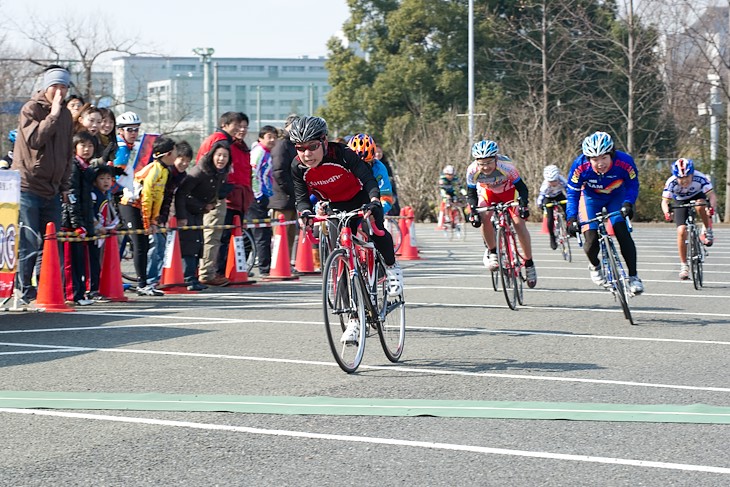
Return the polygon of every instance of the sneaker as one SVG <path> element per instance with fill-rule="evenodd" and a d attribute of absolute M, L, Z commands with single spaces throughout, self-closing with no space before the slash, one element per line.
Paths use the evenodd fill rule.
<path fill-rule="evenodd" d="M 199 282 L 194 282 L 187 286 L 187 290 L 192 291 L 201 291 L 209 288 L 207 287 L 209 286 L 204 285 Z"/>
<path fill-rule="evenodd" d="M 499 270 L 499 264 L 498 259 L 496 253 L 490 253 L 488 249 L 484 251 L 483 262 L 485 267 L 489 270 L 493 272 Z"/>
<path fill-rule="evenodd" d="M 164 296 L 164 292 L 161 291 L 154 288 L 150 286 L 146 286 L 144 287 L 138 287 L 136 292 L 140 296 Z"/>
<path fill-rule="evenodd" d="M 359 337 L 360 330 L 359 329 L 359 322 L 356 318 L 352 318 L 348 321 L 346 329 L 343 334 L 340 341 L 347 344 L 356 344 Z"/>
<path fill-rule="evenodd" d="M 682 264 L 680 265 L 679 278 L 681 280 L 688 280 L 689 278 L 689 266 L 686 264 Z"/>
<path fill-rule="evenodd" d="M 92 300 L 93 301 L 97 303 L 105 303 L 110 302 L 110 299 L 106 297 L 101 295 L 98 291 L 93 291 L 95 292 L 87 292 L 86 295 L 86 299 Z"/>
<path fill-rule="evenodd" d="M 73 303 L 79 306 L 86 306 L 93 305 L 95 301 L 88 299 L 83 298 L 75 301 Z"/>
<path fill-rule="evenodd" d="M 527 284 L 529 288 L 533 288 L 536 286 L 537 280 L 537 275 L 535 265 L 528 267 L 524 268 L 526 270 Z"/>
<path fill-rule="evenodd" d="M 704 245 L 710 248 L 713 244 L 714 240 L 713 236 L 713 232 L 711 228 L 706 228 L 704 232 Z"/>
<path fill-rule="evenodd" d="M 387 283 L 387 289 L 389 297 L 396 297 L 402 294 L 403 290 L 403 281 L 402 272 L 400 267 L 397 262 L 392 266 L 386 267 Z"/>
<path fill-rule="evenodd" d="M 605 278 L 600 267 L 601 266 L 595 266 L 589 265 L 590 277 L 594 284 L 601 286 L 606 283 Z"/>
<path fill-rule="evenodd" d="M 634 295 L 638 295 L 644 292 L 644 287 L 642 282 L 638 276 L 629 276 L 629 280 L 628 285 L 629 285 L 629 289 Z"/>
<path fill-rule="evenodd" d="M 230 284 L 230 280 L 223 276 L 218 275 L 211 279 L 208 280 L 204 279 L 199 282 L 208 286 L 222 287 L 226 286 Z"/>

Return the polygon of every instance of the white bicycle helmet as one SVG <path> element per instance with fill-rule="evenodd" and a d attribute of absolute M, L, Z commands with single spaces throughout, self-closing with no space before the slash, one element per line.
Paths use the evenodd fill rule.
<path fill-rule="evenodd" d="M 128 111 L 121 114 L 117 117 L 116 122 L 117 127 L 122 127 L 136 125 L 140 125 L 141 121 L 139 117 L 135 112 Z"/>
<path fill-rule="evenodd" d="M 549 165 L 544 168 L 543 174 L 544 179 L 551 182 L 559 180 L 560 172 L 559 168 L 555 165 Z"/>
<path fill-rule="evenodd" d="M 443 172 L 444 175 L 453 175 L 455 174 L 455 170 L 453 166 L 452 165 L 448 165 L 444 167 Z"/>
<path fill-rule="evenodd" d="M 472 150 L 472 157 L 476 159 L 483 159 L 496 156 L 498 153 L 499 148 L 496 142 L 489 140 L 484 140 L 478 142 L 473 145 Z"/>
<path fill-rule="evenodd" d="M 589 158 L 592 157 L 599 157 L 612 151 L 614 147 L 613 141 L 610 135 L 604 132 L 599 131 L 585 138 L 582 144 L 582 151 L 585 156 Z"/>

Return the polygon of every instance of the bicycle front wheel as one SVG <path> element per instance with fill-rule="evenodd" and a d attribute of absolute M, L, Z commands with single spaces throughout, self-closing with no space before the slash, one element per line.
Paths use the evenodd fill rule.
<path fill-rule="evenodd" d="M 700 290 L 703 284 L 702 265 L 702 247 L 696 227 L 691 227 L 689 233 L 688 246 L 687 251 L 693 283 L 696 290 Z"/>
<path fill-rule="evenodd" d="M 377 327 L 381 344 L 386 357 L 392 362 L 397 362 L 402 354 L 405 341 L 405 304 L 403 292 L 397 297 L 389 297 L 387 291 L 387 280 L 386 269 L 382 257 L 378 254 L 376 269 L 375 293 L 377 302 L 378 320 Z"/>
<path fill-rule="evenodd" d="M 324 319 L 328 342 L 332 353 L 336 361 L 342 370 L 348 373 L 352 373 L 357 370 L 363 358 L 367 329 L 365 295 L 361 280 L 352 271 L 347 254 L 346 249 L 338 249 L 331 253 L 324 267 L 322 284 Z M 344 333 L 348 325 L 354 321 L 358 323 L 358 332 L 356 338 L 351 341 L 344 341 Z"/>
<path fill-rule="evenodd" d="M 555 240 L 558 242 L 561 248 L 561 252 L 564 259 L 568 262 L 572 262 L 572 254 L 567 233 L 566 223 L 562 213 L 556 210 L 556 219 L 554 227 Z"/>
<path fill-rule="evenodd" d="M 634 324 L 629 304 L 629 290 L 626 276 L 619 269 L 618 255 L 615 247 L 613 241 L 609 240 L 606 250 L 608 254 L 609 280 L 613 288 L 614 294 L 618 299 L 621 305 L 625 317 L 633 326 Z"/>
<path fill-rule="evenodd" d="M 515 310 L 517 303 L 516 282 L 512 259 L 512 254 L 513 250 L 510 247 L 509 239 L 503 228 L 497 228 L 497 251 L 499 267 L 499 273 L 501 277 L 502 287 L 506 301 L 510 309 Z"/>
<path fill-rule="evenodd" d="M 518 305 L 524 305 L 524 292 L 523 287 L 526 280 L 526 271 L 519 252 L 516 238 L 516 234 L 512 228 L 511 239 L 511 247 L 513 250 L 513 270 L 515 286 L 514 292 Z"/>

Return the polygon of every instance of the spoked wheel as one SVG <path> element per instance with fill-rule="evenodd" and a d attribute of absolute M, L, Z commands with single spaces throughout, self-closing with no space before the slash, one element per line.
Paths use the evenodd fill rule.
<path fill-rule="evenodd" d="M 354 372 L 359 366 L 363 357 L 368 326 L 367 325 L 365 300 L 368 299 L 365 295 L 362 283 L 357 275 L 352 275 L 345 249 L 336 249 L 329 257 L 324 267 L 323 278 L 323 301 L 324 319 L 328 342 L 334 357 L 341 369 L 348 373 Z M 342 339 L 348 323 L 355 319 L 359 323 L 357 338 L 351 342 L 343 343 Z"/>
<path fill-rule="evenodd" d="M 498 292 L 499 290 L 500 273 L 498 269 L 497 271 L 490 271 L 493 288 L 495 292 Z"/>
<path fill-rule="evenodd" d="M 381 345 L 386 356 L 391 362 L 397 362 L 400 358 L 403 351 L 405 340 L 405 303 L 403 293 L 396 297 L 389 297 L 387 291 L 387 279 L 384 262 L 379 254 L 376 269 L 376 285 L 377 309 L 379 314 L 376 325 L 378 330 Z"/>
<path fill-rule="evenodd" d="M 257 256 L 256 247 L 255 248 L 253 237 L 249 229 L 244 229 L 242 232 L 242 236 L 244 244 L 244 248 L 246 257 L 246 261 L 247 271 L 250 274 L 255 264 Z"/>
<path fill-rule="evenodd" d="M 563 213 L 557 213 L 556 221 L 554 227 L 555 238 L 560 247 L 562 255 L 565 261 L 572 262 L 572 255 L 569 238 L 567 234 L 566 223 L 562 214 Z"/>
<path fill-rule="evenodd" d="M 386 221 L 387 229 L 391 235 L 393 240 L 394 249 L 397 254 L 400 249 L 402 242 L 402 236 L 399 225 L 397 220 L 391 219 L 389 217 Z"/>
<path fill-rule="evenodd" d="M 320 256 L 320 261 L 323 267 L 336 245 L 336 240 L 339 233 L 335 223 L 328 221 L 322 221 L 318 228 L 319 234 L 319 244 L 318 244 Z"/>
<path fill-rule="evenodd" d="M 516 282 L 511 255 L 512 251 L 509 247 L 509 241 L 502 228 L 499 228 L 497 232 L 497 251 L 499 266 L 499 273 L 501 277 L 502 287 L 506 301 L 510 309 L 516 309 L 517 301 Z"/>
<path fill-rule="evenodd" d="M 523 286 L 526 281 L 526 270 L 522 261 L 522 259 L 517 249 L 518 249 L 515 234 L 513 233 L 511 243 L 514 255 L 514 264 L 513 269 L 515 284 L 515 296 L 517 301 L 520 305 L 524 305 L 524 295 Z"/>
<path fill-rule="evenodd" d="M 703 251 L 701 242 L 697 231 L 693 231 L 690 236 L 688 248 L 688 260 L 690 263 L 691 274 L 694 286 L 696 290 L 700 290 L 703 285 L 702 251 Z"/>
<path fill-rule="evenodd" d="M 628 279 L 619 272 L 616 250 L 612 243 L 607 246 L 608 255 L 608 265 L 610 274 L 608 282 L 612 283 L 614 294 L 618 299 L 621 305 L 625 317 L 633 326 L 634 324 L 629 304 L 629 294 Z"/>

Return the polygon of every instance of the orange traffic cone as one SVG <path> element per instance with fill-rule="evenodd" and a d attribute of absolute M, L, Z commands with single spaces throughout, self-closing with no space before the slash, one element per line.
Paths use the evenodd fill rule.
<path fill-rule="evenodd" d="M 100 274 L 99 293 L 113 302 L 125 302 L 129 300 L 124 294 L 124 287 L 122 281 L 121 265 L 119 257 L 119 249 L 116 236 L 112 235 L 105 239 L 101 273 Z M 94 245 L 97 243 L 93 242 L 90 244 Z"/>
<path fill-rule="evenodd" d="M 421 258 L 418 254 L 417 242 L 415 232 L 414 210 L 409 206 L 402 208 L 401 215 L 407 217 L 400 220 L 402 238 L 402 242 L 400 252 L 400 256 L 401 260 L 420 260 Z"/>
<path fill-rule="evenodd" d="M 314 267 L 313 248 L 311 242 L 306 238 L 305 228 L 302 228 L 300 232 L 296 256 L 295 269 L 302 274 L 318 274 Z"/>
<path fill-rule="evenodd" d="M 225 276 L 230 282 L 228 287 L 235 286 L 249 285 L 257 283 L 253 280 L 249 280 L 246 261 L 245 246 L 242 234 L 240 217 L 234 214 L 233 221 L 234 228 L 232 230 L 227 254 Z"/>
<path fill-rule="evenodd" d="M 544 211 L 543 215 L 541 232 L 544 234 L 549 234 L 548 221 L 547 213 L 545 212 Z"/>
<path fill-rule="evenodd" d="M 60 271 L 62 267 L 60 263 L 58 244 L 55 225 L 53 222 L 48 222 L 46 228 L 38 290 L 36 301 L 36 307 L 43 308 L 48 312 L 71 312 L 75 310 L 65 304 L 64 294 L 64 290 Z"/>
<path fill-rule="evenodd" d="M 286 221 L 284 215 L 279 215 L 279 221 L 280 225 L 277 225 L 274 231 L 272 250 L 272 258 L 269 276 L 261 279 L 265 281 L 282 280 L 293 280 L 300 278 L 297 276 L 293 276 L 291 272 L 290 257 L 290 252 L 288 246 L 288 240 L 285 225 L 282 223 Z"/>
<path fill-rule="evenodd" d="M 159 285 L 157 287 L 170 294 L 187 294 L 192 292 L 187 290 L 187 285 L 185 282 L 182 266 L 182 259 L 179 240 L 179 236 L 177 230 L 172 230 L 168 229 L 164 262 Z M 169 220 L 170 228 L 177 228 L 177 223 L 176 218 L 172 217 Z"/>

